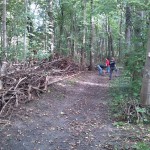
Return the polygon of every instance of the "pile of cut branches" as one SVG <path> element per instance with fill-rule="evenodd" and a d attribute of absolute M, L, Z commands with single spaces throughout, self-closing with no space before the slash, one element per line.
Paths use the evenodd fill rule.
<path fill-rule="evenodd" d="M 13 109 L 14 108 L 18 107 L 19 104 L 28 102 L 40 96 L 43 92 L 47 91 L 47 87 L 52 83 L 53 83 L 59 79 L 63 79 L 62 78 L 76 73 L 79 72 L 79 66 L 70 59 L 68 58 L 59 58 L 59 59 L 51 61 L 52 62 L 46 61 L 40 61 L 33 64 L 11 64 L 7 69 L 7 75 L 3 76 L 0 77 L 2 82 L 3 82 L 3 88 L 0 92 L 0 118 L 5 118 L 10 115 Z"/>

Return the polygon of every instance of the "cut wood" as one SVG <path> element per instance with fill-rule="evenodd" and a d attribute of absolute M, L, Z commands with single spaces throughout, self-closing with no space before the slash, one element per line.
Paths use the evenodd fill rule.
<path fill-rule="evenodd" d="M 66 79 L 71 78 L 79 74 L 79 65 L 75 64 L 70 58 L 60 58 L 50 62 L 48 61 L 38 62 L 38 61 L 34 64 L 32 64 L 32 66 L 27 63 L 19 64 L 12 64 L 7 68 L 8 72 L 7 75 L 3 73 L 3 76 L 0 77 L 1 80 L 0 80 L 3 84 L 3 90 L 0 91 L 0 117 L 2 117 L 6 116 L 13 107 L 18 107 L 19 103 L 24 103 L 28 101 L 30 101 L 36 98 L 36 97 L 40 97 L 41 93 L 43 93 L 48 90 L 48 86 L 50 86 L 50 85 Z"/>

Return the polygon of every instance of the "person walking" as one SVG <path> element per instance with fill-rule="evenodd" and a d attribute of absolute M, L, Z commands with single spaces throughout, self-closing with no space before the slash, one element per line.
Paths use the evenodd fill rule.
<path fill-rule="evenodd" d="M 114 57 L 112 57 L 110 61 L 110 69 L 109 80 L 113 79 L 112 78 L 112 74 L 114 70 L 117 71 L 116 68 L 116 63 Z"/>

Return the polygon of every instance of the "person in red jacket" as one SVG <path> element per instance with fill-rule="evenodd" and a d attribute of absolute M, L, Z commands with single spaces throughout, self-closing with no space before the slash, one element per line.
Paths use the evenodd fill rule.
<path fill-rule="evenodd" d="M 106 63 L 105 61 L 106 68 L 106 72 L 109 73 L 110 71 L 110 62 L 108 58 L 106 58 Z"/>

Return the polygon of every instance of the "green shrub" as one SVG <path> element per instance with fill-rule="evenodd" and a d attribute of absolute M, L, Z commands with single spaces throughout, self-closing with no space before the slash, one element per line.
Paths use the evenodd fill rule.
<path fill-rule="evenodd" d="M 150 145 L 147 144 L 142 142 L 138 142 L 140 143 L 135 144 L 132 148 L 136 150 L 150 150 Z"/>

